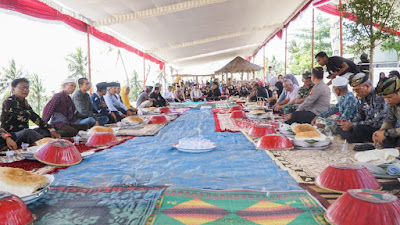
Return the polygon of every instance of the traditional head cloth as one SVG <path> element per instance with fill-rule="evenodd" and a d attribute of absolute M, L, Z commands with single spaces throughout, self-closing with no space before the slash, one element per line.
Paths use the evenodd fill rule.
<path fill-rule="evenodd" d="M 64 80 L 62 84 L 71 83 L 75 83 L 75 80 L 70 78 L 68 78 Z"/>
<path fill-rule="evenodd" d="M 351 75 L 349 78 L 349 82 L 350 86 L 355 87 L 367 81 L 368 79 L 368 75 L 364 73 L 358 73 L 354 75 Z"/>
<path fill-rule="evenodd" d="M 302 74 L 303 79 L 311 78 L 312 74 L 309 72 L 307 71 Z"/>
<path fill-rule="evenodd" d="M 390 71 L 388 75 L 389 77 L 390 78 L 396 76 L 399 78 L 400 78 L 400 74 L 397 70 L 394 70 Z"/>
<path fill-rule="evenodd" d="M 115 82 L 115 84 L 117 87 L 121 87 L 120 83 L 119 82 Z"/>
<path fill-rule="evenodd" d="M 332 84 L 334 87 L 347 86 L 348 82 L 348 80 L 346 78 L 339 76 L 337 77 L 336 78 L 332 80 Z"/>
<path fill-rule="evenodd" d="M 376 88 L 375 90 L 378 95 L 388 95 L 397 92 L 400 88 L 400 82 L 399 78 L 395 77 L 391 77 L 393 78 L 384 78 L 378 83 Z"/>

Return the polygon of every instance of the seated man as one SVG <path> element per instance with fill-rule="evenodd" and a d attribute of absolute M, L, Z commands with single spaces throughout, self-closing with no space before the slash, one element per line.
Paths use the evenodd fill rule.
<path fill-rule="evenodd" d="M 130 110 L 121 102 L 113 95 L 115 95 L 117 91 L 118 83 L 114 82 L 112 82 L 108 84 L 106 96 L 105 94 L 104 99 L 106 103 L 108 108 L 117 116 L 117 120 L 119 121 L 123 118 L 134 115 L 134 112 Z"/>
<path fill-rule="evenodd" d="M 137 109 L 131 105 L 129 98 L 130 89 L 129 86 L 123 86 L 120 92 L 120 95 L 122 103 L 129 109 L 127 110 L 131 110 L 135 113 L 137 113 Z"/>
<path fill-rule="evenodd" d="M 156 100 L 152 98 L 150 98 L 150 93 L 152 92 L 153 88 L 152 86 L 146 86 L 146 90 L 141 93 L 138 97 L 137 99 L 136 106 L 138 108 L 147 108 L 153 106 L 153 102 Z"/>
<path fill-rule="evenodd" d="M 218 82 L 213 82 L 211 92 L 211 96 L 208 97 L 207 100 L 220 100 L 221 96 L 221 94 L 218 84 Z"/>
<path fill-rule="evenodd" d="M 329 108 L 330 104 L 330 99 L 331 93 L 329 87 L 325 84 L 323 80 L 323 76 L 324 72 L 322 67 L 315 67 L 312 71 L 312 82 L 315 84 L 309 95 L 305 100 L 298 108 L 296 111 L 289 115 L 285 123 L 289 124 L 296 123 L 311 123 L 315 116 L 325 111 Z"/>
<path fill-rule="evenodd" d="M 272 108 L 273 110 L 277 112 L 281 112 L 282 110 L 287 104 L 295 99 L 298 93 L 299 87 L 298 85 L 294 84 L 293 84 L 292 80 L 288 79 L 285 79 L 283 84 L 284 88 L 286 91 L 286 95 L 285 99 L 281 101 L 276 103 Z"/>
<path fill-rule="evenodd" d="M 203 94 L 199 88 L 197 84 L 194 84 L 194 88 L 191 90 L 190 95 L 191 101 L 195 102 L 202 101 L 203 99 Z"/>
<path fill-rule="evenodd" d="M 327 110 L 317 115 L 313 120 L 311 124 L 317 124 L 318 127 L 325 127 L 325 129 L 330 129 L 334 133 L 336 133 L 336 125 L 333 119 L 329 119 L 327 118 L 339 112 L 341 114 L 335 120 L 349 120 L 351 121 L 356 113 L 357 107 L 357 99 L 352 92 L 348 91 L 347 87 L 348 83 L 348 80 L 344 78 L 339 76 L 332 80 L 333 90 L 336 95 L 340 97 L 340 99 L 338 103 Z"/>
<path fill-rule="evenodd" d="M 310 92 L 314 86 L 314 85 L 311 80 L 311 73 L 307 71 L 302 75 L 302 80 L 304 84 L 301 88 L 299 88 L 296 98 L 288 103 L 283 109 L 283 113 L 285 114 L 289 114 L 295 111 L 297 111 L 296 110 L 300 104 L 302 104 L 309 95 Z"/>
<path fill-rule="evenodd" d="M 66 79 L 63 83 L 62 88 L 64 89 L 60 92 L 55 94 L 51 99 L 45 106 L 43 110 L 43 120 L 48 122 L 51 118 L 50 124 L 56 129 L 57 133 L 64 137 L 72 137 L 77 135 L 79 130 L 86 130 L 89 128 L 87 124 L 74 124 L 74 113 L 76 109 L 74 103 L 69 95 L 73 93 L 76 87 L 75 81 L 72 79 Z"/>
<path fill-rule="evenodd" d="M 89 94 L 87 93 L 90 89 L 91 86 L 87 78 L 79 78 L 78 81 L 79 89 L 72 94 L 72 99 L 76 108 L 75 115 L 76 124 L 88 124 L 89 128 L 100 125 L 103 126 L 109 121 L 108 116 L 102 115 L 96 116 L 93 112 L 93 107 L 90 98 Z"/>
<path fill-rule="evenodd" d="M 185 94 L 183 90 L 182 91 L 180 86 L 176 86 L 176 91 L 175 89 L 174 96 L 175 102 L 182 102 L 186 101 Z"/>
<path fill-rule="evenodd" d="M 153 92 L 150 94 L 150 98 L 154 99 L 153 106 L 158 107 L 163 107 L 168 105 L 168 103 L 162 96 L 160 92 L 160 91 L 159 87 L 155 87 Z"/>
<path fill-rule="evenodd" d="M 359 73 L 354 75 L 349 78 L 349 82 L 352 87 L 354 92 L 357 93 L 359 99 L 357 105 L 357 110 L 354 118 L 352 121 L 346 120 L 342 120 L 336 122 L 338 126 L 336 131 L 340 134 L 342 138 L 346 139 L 348 143 L 353 143 L 372 142 L 373 133 L 381 128 L 384 119 L 387 111 L 387 106 L 384 99 L 376 93 L 374 88 L 372 87 L 371 83 L 368 79 L 368 75 L 363 73 Z"/>
<path fill-rule="evenodd" d="M 26 98 L 29 94 L 29 81 L 25 78 L 19 78 L 12 81 L 11 86 L 11 96 L 7 98 L 3 103 L 2 111 L 1 116 L 1 127 L 5 130 L 9 131 L 12 135 L 12 137 L 17 143 L 19 146 L 23 142 L 30 144 L 34 143 L 36 141 L 45 137 L 60 138 L 60 135 L 56 133 L 54 128 L 53 128 L 40 118 L 40 116 L 33 111 Z M 29 120 L 33 121 L 40 128 L 29 129 Z"/>
<path fill-rule="evenodd" d="M 375 144 L 381 145 L 384 148 L 389 148 L 400 147 L 400 128 L 396 127 L 397 123 L 400 119 L 400 107 L 399 109 L 400 101 L 400 79 L 395 76 L 391 78 L 383 78 L 378 84 L 376 89 L 376 93 L 382 96 L 388 105 L 387 112 L 385 119 L 380 129 L 374 133 L 372 138 Z"/>
<path fill-rule="evenodd" d="M 109 110 L 103 96 L 107 93 L 107 89 L 108 85 L 106 82 L 101 82 L 96 85 L 97 91 L 90 96 L 90 99 L 93 107 L 93 111 L 96 115 L 97 116 L 107 116 L 109 120 L 110 123 L 115 123 L 117 122 L 117 118 L 115 114 Z"/>
<path fill-rule="evenodd" d="M 163 98 L 169 102 L 173 102 L 174 100 L 174 96 L 173 91 L 172 93 L 173 87 L 171 86 L 169 86 L 167 90 L 165 90 L 163 97 Z"/>

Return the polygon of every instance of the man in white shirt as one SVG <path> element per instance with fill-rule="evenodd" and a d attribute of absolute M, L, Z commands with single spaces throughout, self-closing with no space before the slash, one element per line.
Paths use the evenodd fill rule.
<path fill-rule="evenodd" d="M 109 83 L 109 87 L 107 88 L 107 92 L 105 96 L 104 95 L 104 99 L 107 105 L 108 109 L 112 112 L 117 116 L 117 120 L 119 121 L 127 116 L 132 116 L 134 113 L 127 108 L 122 102 L 118 101 L 116 97 L 113 96 L 116 94 L 118 84 L 114 82 L 110 82 L 112 83 Z"/>
<path fill-rule="evenodd" d="M 280 112 L 286 104 L 287 104 L 293 100 L 296 99 L 298 92 L 298 91 L 300 87 L 292 82 L 290 79 L 285 79 L 283 84 L 284 88 L 286 91 L 286 98 L 282 101 L 278 103 L 277 103 L 272 107 L 274 111 L 276 111 Z"/>
<path fill-rule="evenodd" d="M 269 84 L 275 86 L 275 85 L 277 81 L 278 80 L 275 72 L 273 71 L 272 66 L 269 66 L 268 70 L 269 68 L 269 70 L 266 74 L 266 78 Z"/>
<path fill-rule="evenodd" d="M 163 98 L 169 102 L 173 102 L 174 100 L 174 96 L 173 91 L 172 93 L 173 87 L 171 86 L 169 86 L 167 91 L 166 89 L 164 92 Z"/>
<path fill-rule="evenodd" d="M 203 94 L 201 90 L 199 90 L 199 88 L 197 84 L 194 84 L 194 88 L 191 90 L 190 95 L 191 100 L 194 102 L 202 101 Z"/>

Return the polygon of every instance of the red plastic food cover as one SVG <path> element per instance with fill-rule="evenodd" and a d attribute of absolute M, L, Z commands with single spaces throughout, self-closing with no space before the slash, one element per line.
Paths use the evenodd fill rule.
<path fill-rule="evenodd" d="M 256 125 L 252 127 L 249 132 L 249 135 L 255 137 L 261 137 L 267 135 L 275 134 L 276 132 L 276 131 L 272 125 L 271 126 L 261 125 Z"/>
<path fill-rule="evenodd" d="M 280 135 L 267 135 L 267 136 L 260 137 L 262 138 L 258 141 L 257 145 L 257 149 L 264 150 L 280 150 L 293 149 L 293 146 L 291 142 L 287 137 Z"/>
<path fill-rule="evenodd" d="M 400 200 L 394 195 L 380 191 L 365 189 L 353 189 L 348 191 L 341 196 L 329 207 L 325 213 L 325 218 L 329 223 L 337 225 L 382 225 L 400 225 Z"/>
<path fill-rule="evenodd" d="M 39 161 L 45 164 L 56 166 L 69 166 L 77 164 L 82 161 L 82 157 L 80 153 L 77 149 L 74 144 L 67 140 L 61 139 L 55 139 L 51 140 L 41 147 L 35 154 L 35 158 Z"/>
<path fill-rule="evenodd" d="M 245 118 L 246 116 L 244 112 L 245 111 L 238 110 L 240 111 L 234 111 L 230 114 L 230 118 Z"/>
<path fill-rule="evenodd" d="M 244 109 L 240 106 L 232 106 L 229 110 L 229 112 L 238 111 L 240 111 Z"/>
<path fill-rule="evenodd" d="M 99 132 L 101 133 L 96 133 L 92 135 L 91 135 L 86 144 L 86 146 L 92 147 L 105 146 L 113 145 L 118 143 L 118 141 L 114 134 L 113 134 L 106 132 Z"/>
<path fill-rule="evenodd" d="M 149 122 L 149 124 L 156 124 L 167 123 L 167 120 L 165 116 L 161 115 L 156 115 L 158 116 L 152 116 L 152 117 Z"/>
<path fill-rule="evenodd" d="M 159 108 L 161 113 L 169 113 L 170 111 L 171 110 L 167 107 L 162 107 L 160 108 Z"/>
<path fill-rule="evenodd" d="M 33 224 L 34 219 L 32 215 L 23 201 L 18 197 L 7 192 L 0 192 L 0 224 L 24 225 L 29 224 Z"/>
<path fill-rule="evenodd" d="M 350 163 L 341 163 L 337 164 L 331 165 L 324 170 L 317 178 L 315 182 L 317 186 L 326 189 L 336 192 L 345 192 L 350 189 L 367 189 L 378 190 L 382 188 L 381 184 L 379 183 L 373 175 L 367 168 L 362 165 Z"/>

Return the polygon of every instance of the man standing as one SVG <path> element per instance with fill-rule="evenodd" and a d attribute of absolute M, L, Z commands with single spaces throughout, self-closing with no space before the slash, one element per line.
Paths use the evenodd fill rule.
<path fill-rule="evenodd" d="M 372 137 L 373 133 L 381 128 L 384 119 L 387 111 L 387 106 L 384 99 L 376 93 L 369 80 L 367 75 L 363 73 L 359 73 L 354 75 L 349 78 L 349 82 L 352 87 L 354 92 L 358 95 L 359 99 L 357 105 L 357 109 L 355 117 L 352 121 L 346 120 L 340 120 L 336 121 L 337 125 L 337 133 L 339 133 L 343 139 L 346 139 L 348 143 L 353 143 L 372 142 Z"/>
<path fill-rule="evenodd" d="M 396 76 L 391 78 L 385 78 L 379 82 L 376 89 L 376 93 L 382 96 L 387 103 L 388 107 L 386 117 L 380 129 L 374 133 L 372 138 L 375 144 L 379 144 L 386 148 L 400 147 L 400 128 L 396 128 L 396 125 L 400 118 L 400 80 Z"/>
<path fill-rule="evenodd" d="M 199 88 L 197 84 L 194 84 L 194 88 L 191 90 L 190 95 L 191 101 L 195 102 L 202 101 L 203 94 Z"/>
<path fill-rule="evenodd" d="M 269 66 L 268 68 L 268 72 L 266 74 L 266 78 L 269 84 L 274 86 L 278 79 L 275 72 L 273 70 L 272 66 Z"/>
<path fill-rule="evenodd" d="M 347 79 L 352 75 L 359 73 L 360 73 L 360 69 L 359 68 L 355 63 L 350 60 L 337 56 L 333 56 L 328 58 L 327 54 L 324 52 L 319 52 L 315 57 L 316 61 L 322 66 L 326 66 L 328 74 L 330 75 L 326 78 L 333 80 L 336 76 L 341 76 Z M 331 80 L 328 84 L 329 85 L 331 84 Z"/>
<path fill-rule="evenodd" d="M 109 122 L 113 123 L 117 123 L 117 118 L 115 114 L 109 110 L 103 96 L 107 93 L 107 88 L 108 84 L 105 82 L 101 82 L 96 85 L 97 91 L 90 96 L 90 99 L 93 107 L 93 111 L 98 117 L 101 116 L 107 116 L 109 120 Z"/>
<path fill-rule="evenodd" d="M 88 124 L 89 128 L 95 126 L 101 125 L 102 126 L 108 122 L 108 117 L 103 115 L 96 116 L 93 112 L 93 107 L 90 98 L 89 94 L 87 93 L 90 89 L 91 85 L 87 79 L 88 78 L 80 78 L 79 80 L 78 78 L 78 83 L 79 89 L 72 95 L 72 99 L 74 103 L 76 108 L 75 115 L 76 123 L 79 124 Z"/>

